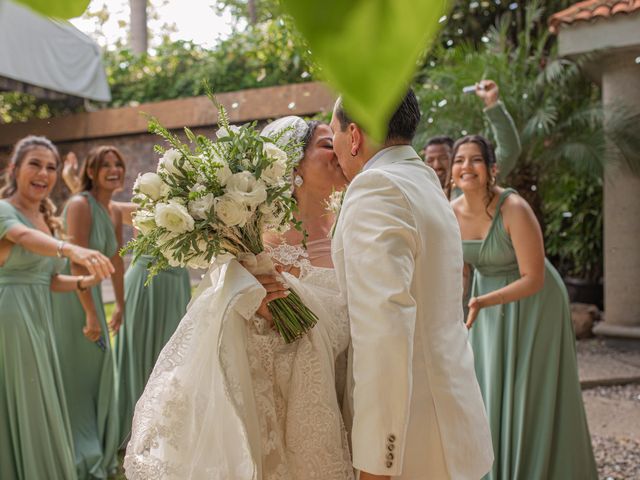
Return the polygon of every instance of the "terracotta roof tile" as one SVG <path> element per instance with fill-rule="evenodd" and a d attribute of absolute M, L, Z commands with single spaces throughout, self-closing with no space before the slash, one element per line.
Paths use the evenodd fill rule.
<path fill-rule="evenodd" d="M 597 18 L 607 18 L 619 14 L 628 14 L 636 11 L 640 11 L 640 0 L 587 0 L 575 4 L 570 7 L 551 16 L 549 20 L 549 29 L 553 34 L 557 34 L 562 25 L 568 25 L 580 21 L 586 21 L 593 20 Z"/>

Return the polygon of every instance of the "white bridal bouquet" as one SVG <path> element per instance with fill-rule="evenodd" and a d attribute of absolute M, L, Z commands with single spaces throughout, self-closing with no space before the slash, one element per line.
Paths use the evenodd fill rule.
<path fill-rule="evenodd" d="M 219 112 L 217 141 L 198 135 L 185 128 L 188 143 L 184 143 L 152 118 L 149 123 L 149 131 L 158 134 L 169 144 L 170 148 L 154 147 L 161 156 L 156 171 L 139 175 L 134 186 L 134 200 L 139 206 L 132 221 L 139 234 L 125 248 L 134 253 L 134 261 L 142 254 L 153 256 L 155 260 L 150 267 L 150 276 L 170 266 L 186 266 L 196 268 L 207 268 L 215 257 L 232 255 L 254 273 L 276 272 L 270 259 L 263 251 L 262 233 L 267 230 L 287 230 L 293 222 L 293 212 L 296 206 L 291 194 L 290 176 L 293 162 L 287 161 L 299 153 L 301 145 L 288 140 L 287 131 L 282 131 L 271 138 L 261 136 L 254 123 L 239 127 L 230 125 L 224 108 L 211 97 Z M 317 318 L 302 302 L 296 293 L 292 291 L 288 297 L 270 302 L 269 306 L 276 327 L 285 341 L 289 343 L 300 337 L 315 325 Z"/>

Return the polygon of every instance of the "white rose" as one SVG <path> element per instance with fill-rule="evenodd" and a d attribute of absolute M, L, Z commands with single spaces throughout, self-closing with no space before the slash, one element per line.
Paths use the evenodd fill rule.
<path fill-rule="evenodd" d="M 181 262 L 175 257 L 175 248 L 168 243 L 176 236 L 172 234 L 166 233 L 158 237 L 158 246 L 160 250 L 163 255 L 167 260 L 170 266 L 174 267 L 183 266 Z"/>
<path fill-rule="evenodd" d="M 265 155 L 273 161 L 269 166 L 265 168 L 261 174 L 260 179 L 264 181 L 269 185 L 274 185 L 282 182 L 287 169 L 287 158 L 286 153 L 274 145 L 273 144 L 265 143 L 264 145 Z"/>
<path fill-rule="evenodd" d="M 133 213 L 132 220 L 133 226 L 139 231 L 143 234 L 147 234 L 154 230 L 157 226 L 155 222 L 155 216 L 154 212 L 146 210 L 139 210 Z"/>
<path fill-rule="evenodd" d="M 169 194 L 171 191 L 171 187 L 167 184 L 163 182 L 161 188 L 160 194 L 160 198 L 166 198 Z"/>
<path fill-rule="evenodd" d="M 287 159 L 287 154 L 281 149 L 273 143 L 265 142 L 263 145 L 263 151 L 266 157 L 276 161 L 282 161 L 286 163 Z"/>
<path fill-rule="evenodd" d="M 211 193 L 209 193 L 204 196 L 189 202 L 188 207 L 189 213 L 196 219 L 205 220 L 207 217 L 213 206 L 214 200 L 214 195 Z"/>
<path fill-rule="evenodd" d="M 187 261 L 187 266 L 191 268 L 201 269 L 208 268 L 210 261 L 207 257 L 207 252 L 208 246 L 206 240 L 203 238 L 199 238 L 197 241 L 198 250 L 201 252 L 190 257 Z"/>
<path fill-rule="evenodd" d="M 178 162 L 182 156 L 181 152 L 175 149 L 168 149 L 160 159 L 158 163 L 158 169 L 164 170 L 167 173 L 173 175 L 181 175 L 181 173 L 177 166 Z"/>
<path fill-rule="evenodd" d="M 226 186 L 226 185 L 233 174 L 228 164 L 225 160 L 220 159 L 216 161 L 222 165 L 216 172 L 216 176 L 221 186 Z"/>
<path fill-rule="evenodd" d="M 138 176 L 134 184 L 134 192 L 141 193 L 154 200 L 159 200 L 162 196 L 164 183 L 161 177 L 155 173 L 151 172 L 147 172 Z"/>
<path fill-rule="evenodd" d="M 248 171 L 244 171 L 232 175 L 227 182 L 226 189 L 227 194 L 233 197 L 237 202 L 250 207 L 256 207 L 267 200 L 267 192 L 265 184 L 257 179 Z"/>
<path fill-rule="evenodd" d="M 216 134 L 217 138 L 221 138 L 226 137 L 231 135 L 231 131 L 232 133 L 237 134 L 240 130 L 239 126 L 230 125 L 228 131 L 227 128 L 223 127 L 217 130 Z"/>
<path fill-rule="evenodd" d="M 268 205 L 265 203 L 259 207 L 259 211 L 261 215 L 262 226 L 267 229 L 275 229 L 279 228 L 282 222 L 285 215 L 285 211 L 279 211 L 272 205 Z"/>
<path fill-rule="evenodd" d="M 174 200 L 170 200 L 169 203 L 161 203 L 156 206 L 155 219 L 157 225 L 164 228 L 170 232 L 179 234 L 194 230 L 194 219 L 190 216 L 186 207 Z"/>
<path fill-rule="evenodd" d="M 239 226 L 241 227 L 245 225 L 250 215 L 246 207 L 231 196 L 226 194 L 222 196 L 214 199 L 214 210 L 217 217 L 227 226 Z"/>
<path fill-rule="evenodd" d="M 266 229 L 273 230 L 278 230 L 283 227 L 282 222 L 284 214 L 276 215 L 267 215 L 262 217 L 263 225 Z M 287 225 L 284 226 L 288 229 L 290 227 Z"/>

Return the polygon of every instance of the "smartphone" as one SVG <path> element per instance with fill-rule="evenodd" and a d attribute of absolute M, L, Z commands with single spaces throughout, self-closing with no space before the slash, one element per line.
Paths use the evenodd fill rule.
<path fill-rule="evenodd" d="M 484 86 L 482 85 L 478 85 L 476 88 L 476 85 L 469 85 L 471 86 L 467 86 L 463 87 L 462 92 L 465 94 L 472 94 L 476 92 L 476 89 L 483 90 L 484 90 Z"/>

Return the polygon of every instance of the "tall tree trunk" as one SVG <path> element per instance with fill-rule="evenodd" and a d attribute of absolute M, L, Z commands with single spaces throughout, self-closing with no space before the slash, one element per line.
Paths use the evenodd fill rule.
<path fill-rule="evenodd" d="M 147 0 L 129 0 L 130 6 L 130 46 L 132 51 L 137 55 L 146 53 L 148 44 L 147 23 Z"/>
<path fill-rule="evenodd" d="M 248 5 L 247 3 L 249 22 L 252 26 L 257 24 L 257 15 L 256 0 L 248 0 Z"/>

